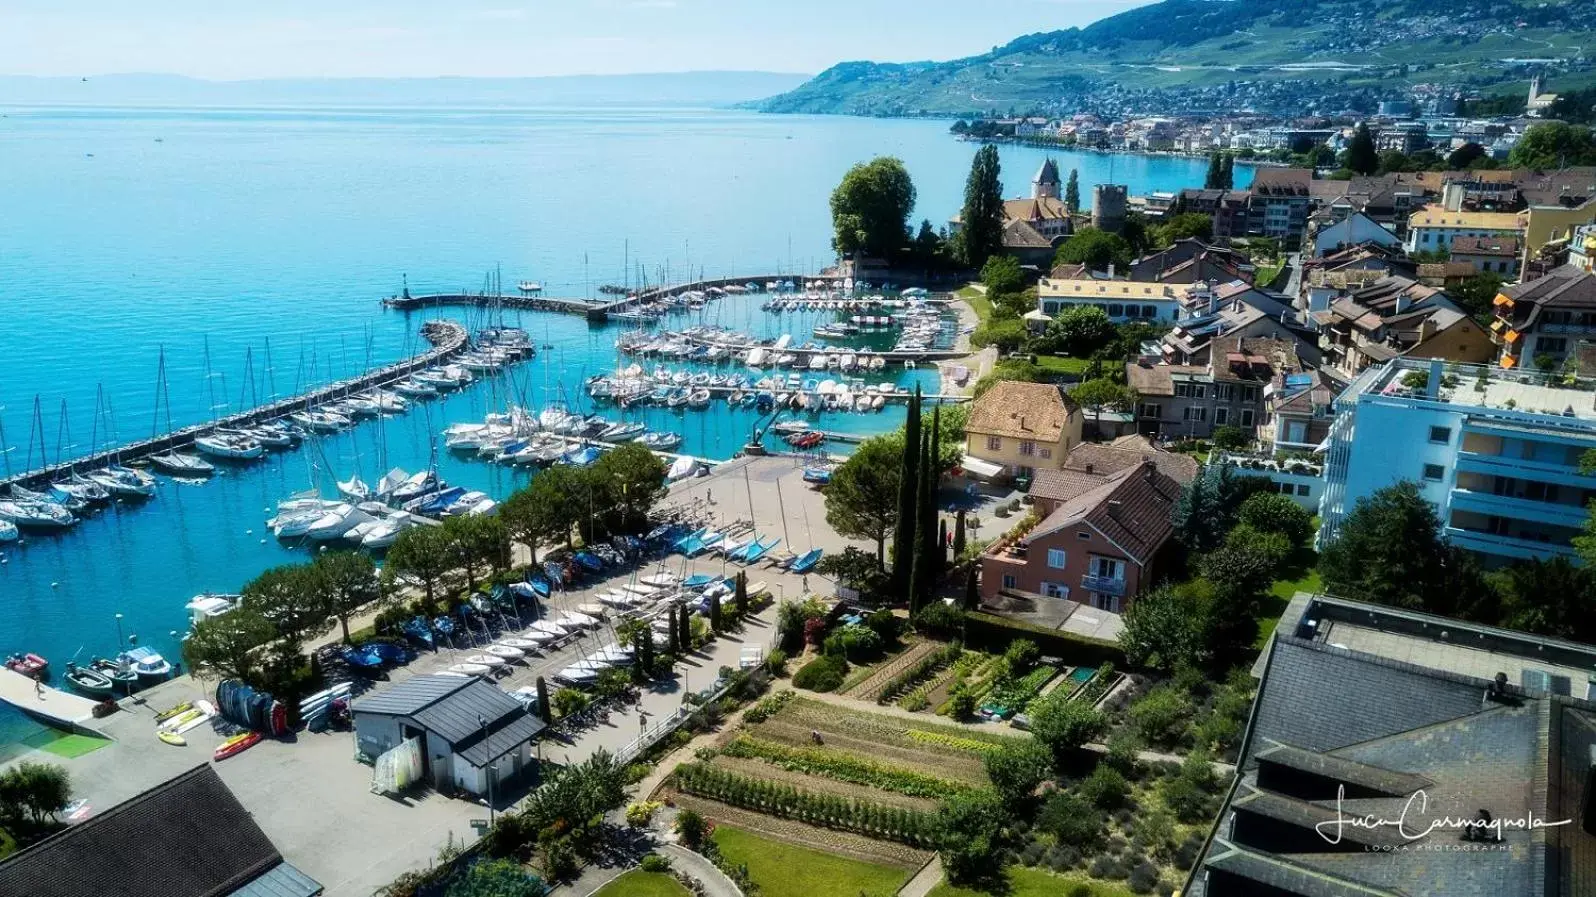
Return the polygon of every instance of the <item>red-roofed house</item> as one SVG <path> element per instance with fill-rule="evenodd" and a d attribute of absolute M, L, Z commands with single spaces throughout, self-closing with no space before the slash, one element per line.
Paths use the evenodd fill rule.
<path fill-rule="evenodd" d="M 1171 513 L 1182 486 L 1148 459 L 1104 476 L 1082 470 L 1049 474 L 1048 495 L 1032 494 L 1037 509 L 1047 516 L 1014 543 L 999 541 L 982 556 L 981 591 L 984 602 L 993 600 L 1003 591 L 1028 593 L 1075 601 L 1115 613 L 1123 611 L 1145 582 L 1151 582 L 1154 565 L 1172 530 Z"/>

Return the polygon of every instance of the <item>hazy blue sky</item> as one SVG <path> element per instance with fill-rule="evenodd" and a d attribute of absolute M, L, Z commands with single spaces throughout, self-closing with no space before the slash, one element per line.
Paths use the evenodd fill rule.
<path fill-rule="evenodd" d="M 982 52 L 1021 34 L 1080 25 L 1137 5 L 1146 0 L 489 0 L 155 0 L 0 0 L 0 74 L 75 75 L 127 72 L 168 72 L 215 79 L 334 76 L 513 76 L 735 69 L 813 73 L 846 59 L 894 60 L 942 59 Z"/>

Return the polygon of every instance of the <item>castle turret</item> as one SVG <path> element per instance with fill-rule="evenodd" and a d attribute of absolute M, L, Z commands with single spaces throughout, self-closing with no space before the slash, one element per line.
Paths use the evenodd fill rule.
<path fill-rule="evenodd" d="M 1060 199 L 1060 182 L 1058 166 L 1052 158 L 1048 158 L 1044 162 L 1033 181 L 1033 199 L 1040 199 L 1047 198 Z"/>

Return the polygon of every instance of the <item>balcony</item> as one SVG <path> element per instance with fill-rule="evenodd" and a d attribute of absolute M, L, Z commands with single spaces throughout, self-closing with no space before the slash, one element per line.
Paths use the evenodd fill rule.
<path fill-rule="evenodd" d="M 1082 577 L 1081 584 L 1083 589 L 1092 592 L 1119 597 L 1123 597 L 1125 593 L 1125 581 L 1120 579 L 1087 575 Z"/>
<path fill-rule="evenodd" d="M 1557 556 L 1573 559 L 1575 555 L 1574 549 L 1568 543 L 1545 542 L 1456 527 L 1446 526 L 1443 533 L 1449 541 L 1458 547 L 1483 554 L 1522 560 L 1531 559 L 1547 559 Z"/>
<path fill-rule="evenodd" d="M 1513 496 L 1499 495 L 1460 488 L 1455 488 L 1450 491 L 1450 509 L 1467 511 L 1516 520 L 1524 520 L 1556 526 L 1578 529 L 1584 525 L 1588 514 L 1582 506 L 1575 504 L 1563 504 Z"/>
<path fill-rule="evenodd" d="M 1583 475 L 1575 467 L 1460 450 L 1457 454 L 1457 470 L 1461 473 L 1471 473 L 1537 481 L 1586 489 L 1596 490 L 1596 475 Z"/>

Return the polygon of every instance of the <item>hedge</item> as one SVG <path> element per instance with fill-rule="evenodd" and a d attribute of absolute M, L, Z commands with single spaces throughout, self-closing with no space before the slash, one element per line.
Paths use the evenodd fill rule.
<path fill-rule="evenodd" d="M 1036 642 L 1043 655 L 1058 656 L 1068 665 L 1096 667 L 1109 662 L 1122 669 L 1128 666 L 1123 650 L 1117 642 L 1084 636 L 1063 630 L 1057 630 L 977 611 L 965 613 L 967 645 L 1001 654 L 1016 638 L 1024 637 Z"/>

